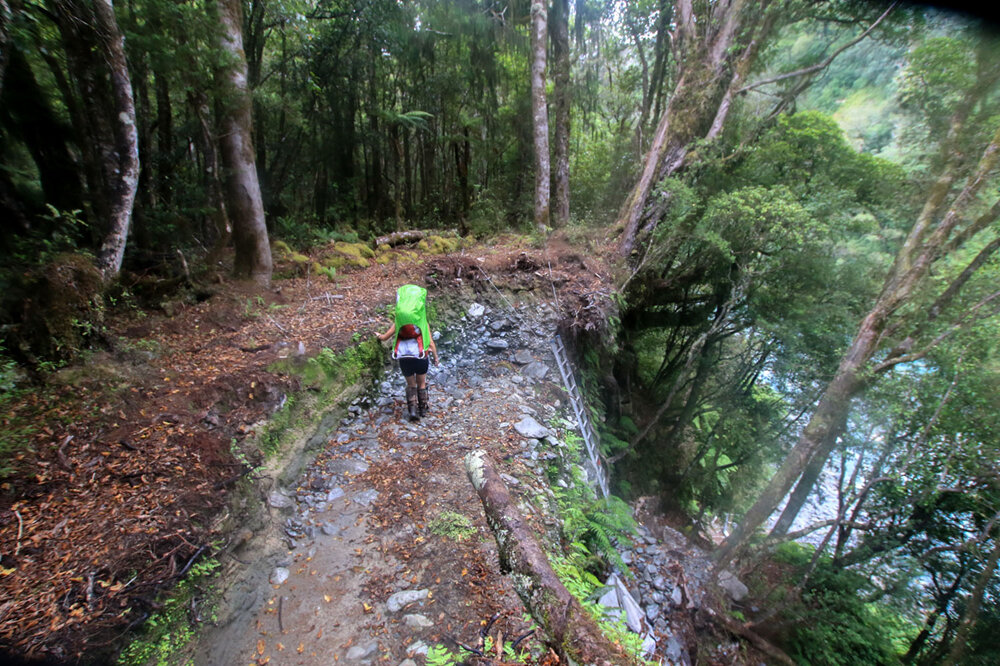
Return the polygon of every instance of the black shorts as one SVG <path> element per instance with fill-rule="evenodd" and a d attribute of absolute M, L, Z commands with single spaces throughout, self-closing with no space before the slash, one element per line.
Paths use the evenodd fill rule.
<path fill-rule="evenodd" d="M 400 368 L 404 377 L 426 374 L 429 368 L 429 356 L 422 359 L 409 357 L 402 357 L 398 359 Z"/>

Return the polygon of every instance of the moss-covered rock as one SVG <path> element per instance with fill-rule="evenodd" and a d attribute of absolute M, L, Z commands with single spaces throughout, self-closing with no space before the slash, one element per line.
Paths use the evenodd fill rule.
<path fill-rule="evenodd" d="M 445 237 L 436 235 L 432 235 L 420 241 L 417 245 L 418 249 L 428 254 L 446 254 L 454 252 L 461 248 L 462 243 L 462 239 L 458 237 Z"/>

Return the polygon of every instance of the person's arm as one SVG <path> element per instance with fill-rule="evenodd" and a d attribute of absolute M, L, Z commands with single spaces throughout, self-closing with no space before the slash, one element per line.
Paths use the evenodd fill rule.
<path fill-rule="evenodd" d="M 429 337 L 429 348 L 433 353 L 435 366 L 439 366 L 439 358 L 438 353 L 435 342 L 433 336 L 432 332 Z"/>
<path fill-rule="evenodd" d="M 385 333 L 377 334 L 378 340 L 383 341 L 388 340 L 395 332 L 395 322 L 393 322 L 389 329 Z"/>

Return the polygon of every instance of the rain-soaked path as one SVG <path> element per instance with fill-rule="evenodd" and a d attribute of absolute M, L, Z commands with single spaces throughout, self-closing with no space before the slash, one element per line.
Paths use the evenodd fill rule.
<path fill-rule="evenodd" d="M 498 573 L 494 539 L 483 519 L 480 503 L 466 477 L 462 457 L 473 448 L 484 448 L 500 464 L 504 478 L 530 523 L 558 543 L 555 502 L 549 481 L 567 447 L 559 440 L 573 425 L 549 347 L 558 317 L 549 303 L 532 303 L 493 307 L 467 303 L 467 316 L 443 331 L 438 343 L 442 365 L 429 371 L 431 412 L 417 424 L 406 421 L 403 379 L 393 368 L 371 394 L 354 401 L 346 418 L 324 433 L 314 459 L 292 486 L 273 488 L 265 499 L 272 520 L 230 556 L 218 618 L 200 636 L 192 651 L 194 662 L 203 665 L 381 663 L 402 666 L 419 663 L 430 644 L 474 643 L 482 621 L 500 612 L 499 630 L 512 637 L 530 628 L 507 579 Z M 664 663 L 691 663 L 671 624 L 671 611 L 699 605 L 708 561 L 679 534 L 661 526 L 654 533 L 642 527 L 638 542 L 622 554 L 637 577 L 628 583 L 641 601 L 636 621 L 653 630 Z M 526 419 L 549 431 L 539 438 L 523 434 Z M 450 536 L 443 535 L 440 525 L 455 524 Z M 466 516 L 468 528 L 455 516 Z"/>

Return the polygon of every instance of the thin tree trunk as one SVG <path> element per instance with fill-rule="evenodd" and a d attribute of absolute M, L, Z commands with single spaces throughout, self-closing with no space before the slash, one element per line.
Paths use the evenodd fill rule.
<path fill-rule="evenodd" d="M 569 26 L 569 0 L 553 0 L 553 19 L 552 40 L 554 64 L 554 88 L 555 128 L 553 154 L 554 168 L 554 215 L 551 221 L 554 227 L 564 227 L 569 223 L 570 209 L 570 178 L 569 153 L 571 98 L 570 73 Z"/>
<path fill-rule="evenodd" d="M 546 94 L 547 34 L 547 12 L 545 0 L 532 0 L 531 9 L 531 90 L 535 176 L 534 215 L 535 226 L 542 232 L 546 231 L 550 223 L 550 170 L 549 137 Z"/>
<path fill-rule="evenodd" d="M 242 9 L 240 0 L 216 0 L 220 30 L 220 46 L 228 56 L 227 63 L 218 72 L 220 99 L 222 103 L 222 135 L 220 139 L 222 161 L 225 171 L 227 207 L 232 224 L 235 249 L 234 272 L 238 278 L 248 278 L 262 286 L 270 286 L 272 263 L 252 140 L 253 130 L 250 92 L 247 83 L 247 66 L 242 43 Z"/>
<path fill-rule="evenodd" d="M 1000 536 L 994 541 L 994 546 L 983 568 L 977 577 L 975 585 L 968 600 L 960 621 L 948 655 L 942 662 L 942 666 L 953 666 L 960 663 L 966 649 L 969 637 L 978 617 L 986 590 L 991 579 L 996 575 L 998 562 L 1000 558 Z"/>
<path fill-rule="evenodd" d="M 136 123 L 135 107 L 124 48 L 124 37 L 117 24 L 111 0 L 94 0 L 93 5 L 97 32 L 110 74 L 115 113 L 114 132 L 115 153 L 117 161 L 110 204 L 110 216 L 105 237 L 97 254 L 96 266 L 106 282 L 117 277 L 121 269 L 137 187 L 139 172 L 138 138 Z"/>

